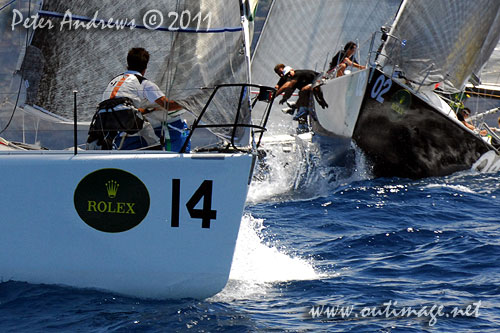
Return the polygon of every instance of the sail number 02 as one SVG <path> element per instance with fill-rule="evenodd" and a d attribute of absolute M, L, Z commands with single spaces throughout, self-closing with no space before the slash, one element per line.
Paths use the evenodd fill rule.
<path fill-rule="evenodd" d="M 382 96 L 389 91 L 392 86 L 392 81 L 390 78 L 386 78 L 384 75 L 380 75 L 377 79 L 373 86 L 371 93 L 371 97 L 375 99 L 380 103 L 384 103 L 384 99 Z"/>
<path fill-rule="evenodd" d="M 216 219 L 217 210 L 212 210 L 212 204 L 213 180 L 204 180 L 203 182 L 188 201 L 186 204 L 187 209 L 191 218 L 196 219 L 202 219 L 202 228 L 210 228 L 211 221 Z M 171 227 L 179 227 L 180 213 L 180 189 L 181 179 L 172 179 L 172 204 Z M 195 209 L 196 205 L 203 199 L 202 208 L 200 209 Z"/>

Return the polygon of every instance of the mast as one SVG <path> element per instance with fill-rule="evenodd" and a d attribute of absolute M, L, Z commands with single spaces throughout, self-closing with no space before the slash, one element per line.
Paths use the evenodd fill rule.
<path fill-rule="evenodd" d="M 243 32 L 244 43 L 246 63 L 247 63 L 246 69 L 247 73 L 248 83 L 252 83 L 251 74 L 251 67 L 250 69 L 251 62 L 251 58 L 250 47 L 251 43 L 250 36 L 250 24 L 248 19 L 249 11 L 249 7 L 248 0 L 240 0 L 241 21 Z"/>

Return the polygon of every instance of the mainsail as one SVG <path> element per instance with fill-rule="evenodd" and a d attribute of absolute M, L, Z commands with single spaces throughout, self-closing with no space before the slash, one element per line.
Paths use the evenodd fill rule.
<path fill-rule="evenodd" d="M 360 53 L 355 56 L 364 64 L 368 55 L 371 38 L 373 33 L 380 30 L 381 26 L 392 22 L 401 2 L 400 0 L 356 0 L 274 0 L 271 7 L 252 59 L 252 80 L 256 83 L 274 86 L 278 79 L 273 69 L 276 64 L 283 63 L 297 69 L 311 69 L 320 72 L 326 70 L 331 58 L 350 40 L 358 42 Z"/>
<path fill-rule="evenodd" d="M 14 9 L 18 11 L 27 17 L 36 13 L 35 6 L 30 6 L 28 1 L 8 1 L 4 0 L 0 2 L 0 28 L 2 35 L 0 42 L 0 108 L 3 108 L 7 102 L 14 103 L 18 96 L 18 92 L 20 89 L 20 83 L 19 76 L 15 74 L 20 72 L 25 53 L 30 41 L 31 35 L 26 29 L 11 29 L 11 22 Z"/>
<path fill-rule="evenodd" d="M 34 34 L 25 56 L 22 74 L 27 90 L 26 104 L 37 106 L 56 114 L 72 118 L 73 108 L 73 90 L 78 90 L 78 120 L 89 120 L 101 98 L 103 89 L 112 78 L 126 69 L 126 54 L 131 47 L 144 47 L 152 56 L 145 76 L 158 84 L 168 97 L 178 102 L 195 115 L 201 112 L 215 85 L 225 83 L 245 83 L 249 82 L 245 53 L 239 1 L 201 0 L 181 0 L 175 1 L 141 0 L 119 1 L 104 5 L 101 1 L 78 0 L 56 1 L 44 1 L 39 13 L 41 19 L 50 20 L 54 26 L 34 29 Z M 218 95 L 203 119 L 205 124 L 234 123 L 240 92 L 240 88 L 225 88 Z M 19 0 L 2 10 L 1 34 L 9 33 L 14 8 L 34 7 L 34 1 Z M 2 75 L 12 75 L 13 65 L 3 61 L 10 55 L 2 54 Z M 249 109 L 244 102 L 244 111 L 240 116 L 240 121 L 249 119 Z M 26 29 L 19 23 L 12 33 L 26 34 Z M 222 135 L 230 133 L 230 129 L 214 129 Z"/>
<path fill-rule="evenodd" d="M 463 0 L 436 0 L 432 1 L 405 1 L 390 32 L 393 37 L 388 39 L 383 51 L 387 65 L 391 65 L 402 72 L 406 78 L 416 83 L 433 87 L 437 83 L 444 83 L 441 88 L 461 89 L 472 73 L 478 74 L 484 64 L 489 58 L 500 37 L 500 2 L 496 0 L 479 0 L 475 1 Z"/>

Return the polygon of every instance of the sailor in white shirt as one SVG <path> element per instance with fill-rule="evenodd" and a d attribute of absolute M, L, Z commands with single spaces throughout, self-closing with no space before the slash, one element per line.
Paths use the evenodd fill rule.
<path fill-rule="evenodd" d="M 174 101 L 167 99 L 165 95 L 157 85 L 144 77 L 145 72 L 149 61 L 149 54 L 144 48 L 132 48 L 129 52 L 127 58 L 128 70 L 112 79 L 104 91 L 102 98 L 103 101 L 112 100 L 116 98 L 129 98 L 137 109 L 143 114 L 150 112 L 149 115 L 159 114 L 151 119 L 155 127 L 154 131 L 150 122 L 145 121 L 142 129 L 135 134 L 129 134 L 120 131 L 114 140 L 115 149 L 135 149 L 153 145 L 160 142 L 159 136 L 162 131 L 162 122 L 157 120 L 169 117 L 165 113 L 178 113 L 183 108 Z M 165 149 L 172 151 L 179 151 L 184 144 L 187 134 L 179 135 L 179 129 L 169 136 L 169 131 L 165 131 L 166 142 Z M 182 120 L 177 126 L 181 129 L 187 131 L 187 126 Z M 172 146 L 171 139 L 172 135 L 181 141 Z M 143 106 L 152 104 L 158 105 L 153 109 L 147 108 L 143 108 Z M 145 114 L 146 121 L 149 116 Z"/>

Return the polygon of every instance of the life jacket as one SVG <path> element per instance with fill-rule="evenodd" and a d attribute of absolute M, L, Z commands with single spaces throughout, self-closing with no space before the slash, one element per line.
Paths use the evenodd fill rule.
<path fill-rule="evenodd" d="M 89 129 L 87 143 L 88 148 L 90 143 L 94 143 L 103 150 L 111 150 L 113 146 L 113 141 L 119 132 L 125 132 L 128 134 L 135 134 L 143 128 L 145 119 L 139 110 L 135 106 L 132 99 L 128 97 L 116 97 L 117 92 L 127 77 L 127 75 L 118 82 L 109 99 L 103 101 L 99 104 L 93 117 Z M 132 74 L 136 76 L 140 83 L 145 79 L 143 76 Z"/>

